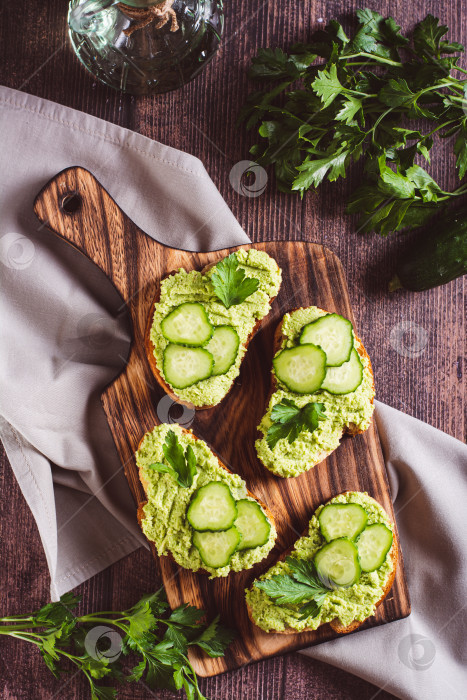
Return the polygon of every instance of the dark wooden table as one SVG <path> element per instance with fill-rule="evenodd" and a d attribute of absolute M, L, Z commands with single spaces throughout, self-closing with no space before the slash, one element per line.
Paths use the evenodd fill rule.
<path fill-rule="evenodd" d="M 355 221 L 343 215 L 343 202 L 359 175 L 357 168 L 347 180 L 322 186 L 318 194 L 310 194 L 301 202 L 298 196 L 277 194 L 271 180 L 262 196 L 250 198 L 239 195 L 229 183 L 229 172 L 235 163 L 247 158 L 252 137 L 234 128 L 238 108 L 252 86 L 247 83 L 245 68 L 258 46 L 286 46 L 296 40 L 305 40 L 318 21 L 339 17 L 345 24 L 360 2 L 323 0 L 265 0 L 226 0 L 226 30 L 222 48 L 204 74 L 182 90 L 162 96 L 142 98 L 121 95 L 95 82 L 79 64 L 66 40 L 66 1 L 53 0 L 43 3 L 21 0 L 3 4 L 0 14 L 0 42 L 2 82 L 11 87 L 52 100 L 111 121 L 199 157 L 248 235 L 255 241 L 274 239 L 309 240 L 323 243 L 337 253 L 344 265 L 357 324 L 374 363 L 378 398 L 458 438 L 465 439 L 462 391 L 463 387 L 465 328 L 465 285 L 463 279 L 423 294 L 386 293 L 386 284 L 392 272 L 398 241 L 355 233 Z M 387 700 L 393 696 L 353 676 L 295 653 L 244 668 L 238 671 L 201 682 L 202 691 L 214 700 L 243 700 L 366 699 Z M 32 610 L 49 599 L 49 579 L 44 555 L 34 522 L 3 454 L 1 477 L 1 608 L 4 615 Z M 4 683 L 2 698 L 88 698 L 87 682 L 78 677 L 55 681 L 36 652 L 23 642 L 0 641 L 0 675 Z M 158 576 L 156 564 L 146 550 L 141 549 L 79 587 L 87 609 L 122 609 L 135 601 L 138 595 L 154 589 Z M 430 11 L 452 29 L 452 38 L 466 43 L 467 13 L 462 11 L 463 0 L 398 0 L 379 2 L 367 0 L 366 5 L 395 17 L 406 30 Z M 403 321 L 411 321 L 426 331 L 426 346 L 417 358 L 395 350 L 391 341 Z M 450 143 L 433 158 L 432 174 L 448 189 L 456 184 Z M 119 698 L 175 698 L 165 691 L 153 692 L 141 685 L 121 691 Z M 417 339 L 409 335 L 402 339 L 408 348 Z"/>

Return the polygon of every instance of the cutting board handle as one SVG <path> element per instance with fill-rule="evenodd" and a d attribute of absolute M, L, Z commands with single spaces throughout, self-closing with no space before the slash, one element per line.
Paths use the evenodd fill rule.
<path fill-rule="evenodd" d="M 139 247 L 151 248 L 151 258 L 157 257 L 157 250 L 165 247 L 140 231 L 118 206 L 109 194 L 89 171 L 84 168 L 75 166 L 65 169 L 48 182 L 36 197 L 34 204 L 34 212 L 44 226 L 73 245 L 95 263 L 115 285 L 125 302 L 129 302 L 136 290 L 129 281 L 133 277 L 128 271 L 127 266 L 132 264 L 129 253 Z"/>

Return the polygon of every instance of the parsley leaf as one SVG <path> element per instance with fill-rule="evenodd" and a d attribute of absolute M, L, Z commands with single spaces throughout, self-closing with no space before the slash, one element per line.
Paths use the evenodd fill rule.
<path fill-rule="evenodd" d="M 397 79 L 391 78 L 385 86 L 381 90 L 379 93 L 379 100 L 385 105 L 393 107 L 407 106 L 413 103 L 415 98 L 415 95 L 409 87 L 405 79 L 401 78 Z"/>
<path fill-rule="evenodd" d="M 330 70 L 318 71 L 318 77 L 313 81 L 312 86 L 315 93 L 319 95 L 323 103 L 323 108 L 327 107 L 334 101 L 336 97 L 344 91 L 344 89 L 339 80 L 337 74 L 337 68 L 335 64 L 332 64 Z"/>
<path fill-rule="evenodd" d="M 196 628 L 200 620 L 203 616 L 204 612 L 193 606 L 183 604 L 172 611 L 168 621 L 185 627 Z"/>
<path fill-rule="evenodd" d="M 334 117 L 338 121 L 343 121 L 347 124 L 350 124 L 354 119 L 357 114 L 362 108 L 362 101 L 359 99 L 351 95 L 349 95 L 341 108 Z"/>
<path fill-rule="evenodd" d="M 211 275 L 211 280 L 213 284 L 215 294 L 227 309 L 234 305 L 237 305 L 241 303 L 258 289 L 259 281 L 257 278 L 245 277 L 245 270 L 239 267 L 238 261 L 236 253 L 232 253 L 226 258 L 217 263 Z"/>
<path fill-rule="evenodd" d="M 159 463 L 154 463 L 148 466 L 161 473 L 169 473 L 177 482 L 182 487 L 187 488 L 191 487 L 196 470 L 196 458 L 191 445 L 188 445 L 184 453 L 176 435 L 171 429 L 166 433 L 165 443 L 163 447 L 164 456 L 169 464 Z"/>
<path fill-rule="evenodd" d="M 300 75 L 300 71 L 307 67 L 316 59 L 316 54 L 288 55 L 283 52 L 281 48 L 271 49 L 268 48 L 264 49 L 259 49 L 257 56 L 252 59 L 252 65 L 249 72 L 250 77 L 255 79 L 262 78 L 271 78 L 280 79 L 289 78 L 295 81 Z"/>
<path fill-rule="evenodd" d="M 271 598 L 275 600 L 280 604 L 297 604 L 302 602 L 308 598 L 312 598 L 312 592 L 309 586 L 305 584 L 297 582 L 291 575 L 285 574 L 271 576 L 271 578 L 254 582 L 255 587 L 261 589 Z"/>
<path fill-rule="evenodd" d="M 297 604 L 307 601 L 299 610 L 302 620 L 309 616 L 316 617 L 319 613 L 322 605 L 330 589 L 324 585 L 318 577 L 315 566 L 313 562 L 289 556 L 285 560 L 290 573 L 279 574 L 263 580 L 255 581 L 254 585 L 265 592 L 269 597 L 281 604 Z"/>
<path fill-rule="evenodd" d="M 291 445 L 302 431 L 306 431 L 313 432 L 318 426 L 319 421 L 325 419 L 325 408 L 323 403 L 315 402 L 310 402 L 300 409 L 292 400 L 284 399 L 274 406 L 271 412 L 271 416 L 272 424 L 267 431 L 266 440 L 269 447 L 273 449 L 280 439 L 287 439 Z"/>
<path fill-rule="evenodd" d="M 464 50 L 463 45 L 456 42 L 452 42 L 442 41 L 442 37 L 449 31 L 447 25 L 439 25 L 439 19 L 429 14 L 423 21 L 418 24 L 414 31 L 414 47 L 417 53 L 427 56 L 440 58 L 441 54 L 445 53 L 449 54 L 459 52 Z"/>
<path fill-rule="evenodd" d="M 54 625 L 58 626 L 73 620 L 74 616 L 71 610 L 77 606 L 81 599 L 81 596 L 76 596 L 71 593 L 66 593 L 61 598 L 59 602 L 50 603 L 44 606 L 36 613 L 35 617 L 37 622 L 42 622 L 47 625 Z"/>
<path fill-rule="evenodd" d="M 327 174 L 329 181 L 334 181 L 340 176 L 345 178 L 345 165 L 348 155 L 348 151 L 344 151 L 333 154 L 320 159 L 312 159 L 306 158 L 302 164 L 297 166 L 297 170 L 301 172 L 295 179 L 292 186 L 292 190 L 299 190 L 302 192 L 308 189 L 312 186 L 318 186 Z"/>
<path fill-rule="evenodd" d="M 216 616 L 207 628 L 195 639 L 189 644 L 196 645 L 203 649 L 210 657 L 219 657 L 223 656 L 228 645 L 233 641 L 235 634 L 230 630 L 219 625 L 219 616 Z"/>

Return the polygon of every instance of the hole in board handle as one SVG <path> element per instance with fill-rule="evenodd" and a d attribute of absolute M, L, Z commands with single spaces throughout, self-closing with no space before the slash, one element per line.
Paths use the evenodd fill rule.
<path fill-rule="evenodd" d="M 81 195 L 75 192 L 71 192 L 63 196 L 61 200 L 61 210 L 68 214 L 73 214 L 77 212 L 81 207 L 82 201 Z"/>

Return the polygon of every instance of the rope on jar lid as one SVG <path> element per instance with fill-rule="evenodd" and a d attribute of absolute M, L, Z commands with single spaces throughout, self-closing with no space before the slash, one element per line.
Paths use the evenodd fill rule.
<path fill-rule="evenodd" d="M 164 0 L 164 1 L 146 8 L 140 8 L 132 7 L 122 2 L 117 5 L 121 12 L 136 22 L 122 32 L 127 36 L 131 36 L 136 31 L 146 26 L 152 22 L 157 21 L 155 27 L 157 29 L 164 27 L 171 20 L 170 32 L 174 32 L 179 29 L 176 14 L 172 6 L 175 0 Z"/>

